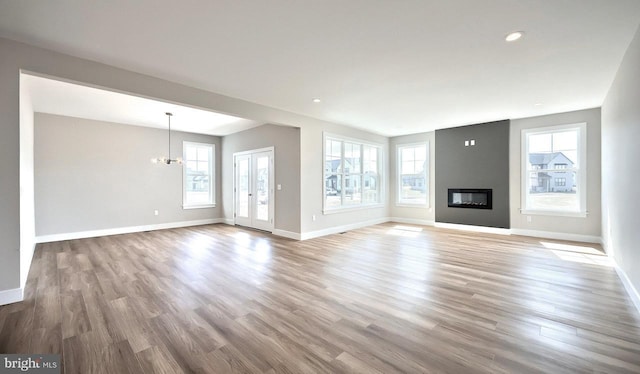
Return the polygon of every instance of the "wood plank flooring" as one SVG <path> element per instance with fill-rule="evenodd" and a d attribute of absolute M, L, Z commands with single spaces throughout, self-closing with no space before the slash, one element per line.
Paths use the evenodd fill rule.
<path fill-rule="evenodd" d="M 640 373 L 640 319 L 613 268 L 597 246 L 522 237 L 479 234 L 389 223 L 301 242 L 225 225 L 211 225 L 43 244 L 37 246 L 23 302 L 0 307 L 0 353 L 61 353 L 65 373 L 529 373 Z"/>

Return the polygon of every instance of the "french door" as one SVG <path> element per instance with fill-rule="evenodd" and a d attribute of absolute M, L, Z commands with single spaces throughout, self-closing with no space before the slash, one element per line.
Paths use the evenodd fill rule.
<path fill-rule="evenodd" d="M 234 220 L 235 224 L 263 230 L 272 231 L 274 226 L 273 222 L 274 210 L 273 148 L 268 148 L 234 154 Z"/>

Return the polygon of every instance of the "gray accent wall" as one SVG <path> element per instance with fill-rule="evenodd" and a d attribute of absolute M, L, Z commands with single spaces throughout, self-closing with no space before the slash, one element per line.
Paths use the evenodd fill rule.
<path fill-rule="evenodd" d="M 233 203 L 234 199 L 233 192 L 233 153 L 269 147 L 274 146 L 274 170 L 275 186 L 281 184 L 282 190 L 275 190 L 274 229 L 300 234 L 301 206 L 300 199 L 301 195 L 300 186 L 300 128 L 274 125 L 265 125 L 247 130 L 223 137 L 222 142 L 222 166 L 224 213 L 225 218 L 232 223 L 234 210 Z"/>
<path fill-rule="evenodd" d="M 640 221 L 640 201 L 637 197 L 640 184 L 640 67 L 640 28 L 630 45 L 602 107 L 602 218 L 603 242 L 607 253 L 613 257 L 624 272 L 635 289 L 637 299 L 640 291 L 640 231 L 637 226 Z"/>
<path fill-rule="evenodd" d="M 172 157 L 182 157 L 182 141 L 188 141 L 215 144 L 215 187 L 217 208 L 182 209 L 182 165 L 151 164 L 150 158 L 168 155 L 168 131 L 164 130 L 40 113 L 35 113 L 35 223 L 37 236 L 73 233 L 78 232 L 212 219 L 222 217 L 220 185 L 220 137 L 172 131 Z M 160 215 L 154 216 L 154 210 L 158 210 Z"/>
<path fill-rule="evenodd" d="M 509 207 L 509 146 L 510 120 L 438 130 L 435 133 L 435 216 L 436 222 L 483 226 L 501 228 L 510 228 Z M 488 209 L 449 208 L 447 201 L 449 188 L 493 189 L 493 209 Z M 475 146 L 465 146 L 465 140 L 475 140 Z"/>

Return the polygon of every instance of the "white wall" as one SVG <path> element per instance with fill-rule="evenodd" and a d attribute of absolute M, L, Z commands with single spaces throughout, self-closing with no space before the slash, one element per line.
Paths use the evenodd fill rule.
<path fill-rule="evenodd" d="M 20 85 L 20 171 L 20 272 L 20 288 L 25 286 L 35 246 L 34 192 L 34 113 L 31 98 L 26 90 L 23 89 L 23 81 L 21 75 Z"/>
<path fill-rule="evenodd" d="M 172 131 L 172 157 L 182 157 L 182 141 L 190 141 L 215 144 L 215 186 L 217 208 L 182 209 L 183 166 L 177 165 L 154 164 L 149 160 L 153 157 L 167 156 L 168 131 L 164 130 L 40 113 L 35 113 L 35 191 L 36 233 L 38 237 L 42 236 L 77 233 L 89 231 L 204 220 L 222 217 L 220 185 L 220 137 Z M 158 210 L 160 215 L 154 216 L 154 210 Z"/>
<path fill-rule="evenodd" d="M 600 186 L 601 176 L 600 143 L 600 108 L 535 117 L 511 120 L 510 137 L 509 143 L 510 151 L 509 161 L 510 165 L 510 217 L 511 229 L 516 233 L 531 235 L 545 235 L 568 239 L 599 242 L 601 234 L 601 208 L 600 204 L 601 190 Z M 521 203 L 521 131 L 526 129 L 556 125 L 578 123 L 587 122 L 587 209 L 589 213 L 586 218 L 535 215 L 531 216 L 532 221 L 528 222 L 525 215 L 520 213 Z M 390 216 L 396 218 L 407 221 L 433 221 L 435 216 L 433 211 L 427 209 L 398 207 L 395 205 L 396 193 L 396 162 L 395 147 L 400 144 L 428 140 L 430 144 L 430 202 L 433 207 L 436 176 L 434 170 L 435 155 L 434 151 L 436 146 L 434 132 L 390 138 L 391 153 L 390 158 Z"/>
<path fill-rule="evenodd" d="M 606 251 L 612 256 L 628 278 L 631 287 L 635 288 L 636 304 L 640 310 L 640 298 L 637 293 L 640 289 L 640 203 L 638 190 L 640 184 L 640 29 L 631 43 L 602 107 L 602 184 L 603 192 L 602 207 L 603 241 Z"/>
<path fill-rule="evenodd" d="M 528 118 L 511 120 L 510 145 L 510 217 L 512 231 L 532 234 L 536 232 L 569 234 L 558 237 L 570 239 L 600 242 L 601 232 L 601 162 L 600 151 L 601 136 L 600 125 L 601 119 L 600 108 L 592 109 Z M 587 208 L 588 214 L 586 218 L 537 215 L 531 215 L 531 222 L 527 221 L 526 215 L 521 214 L 521 136 L 522 130 L 540 127 L 568 124 L 582 123 L 587 122 Z"/>
<path fill-rule="evenodd" d="M 280 184 L 283 188 L 275 191 L 274 228 L 292 233 L 300 234 L 300 129 L 292 127 L 271 125 L 265 125 L 223 137 L 222 142 L 222 171 L 224 216 L 229 221 L 233 221 L 234 202 L 233 189 L 233 153 L 274 146 L 274 158 L 275 168 L 274 173 L 275 185 Z"/>
<path fill-rule="evenodd" d="M 435 132 L 428 132 L 423 133 L 390 138 L 389 171 L 389 183 L 390 197 L 389 201 L 390 207 L 390 217 L 406 222 L 411 222 L 427 224 L 433 224 L 435 220 L 435 212 L 433 208 L 435 199 Z M 407 144 L 419 143 L 422 142 L 429 142 L 429 178 L 428 183 L 429 203 L 429 207 L 410 207 L 397 205 L 397 186 L 398 182 L 397 177 L 397 146 Z"/>
<path fill-rule="evenodd" d="M 28 226 L 31 214 L 25 204 L 21 214 L 21 191 L 20 182 L 28 180 L 30 172 L 27 164 L 21 164 L 21 150 L 28 152 L 28 142 L 21 145 L 20 128 L 20 105 L 19 74 L 21 69 L 32 73 L 172 102 L 184 104 L 274 124 L 290 125 L 300 128 L 301 168 L 301 213 L 300 228 L 301 233 L 325 232 L 331 229 L 381 220 L 391 215 L 390 206 L 326 215 L 322 215 L 322 175 L 323 171 L 322 148 L 324 131 L 383 144 L 385 154 L 384 161 L 389 160 L 389 141 L 386 137 L 237 99 L 178 84 L 141 74 L 0 38 L 0 55 L 2 59 L 0 66 L 0 174 L 0 262 L 0 291 L 19 288 L 21 283 L 20 268 L 27 268 L 28 258 L 20 259 L 21 237 L 21 225 Z M 600 164 L 590 160 L 589 205 L 590 216 L 586 219 L 548 218 L 534 219 L 533 225 L 523 224 L 519 211 L 513 212 L 519 205 L 519 195 L 520 173 L 519 150 L 512 150 L 512 210 L 512 227 L 524 227 L 536 230 L 566 230 L 581 235 L 600 235 L 598 222 L 600 214 L 597 200 L 599 193 L 599 181 L 593 179 L 600 173 L 591 166 Z M 554 119 L 549 123 L 584 121 L 583 115 L 561 114 L 537 119 L 514 120 L 523 128 L 547 125 L 543 120 Z M 612 217 L 620 219 L 626 218 L 628 208 L 619 208 Z M 384 186 L 387 203 L 394 201 L 395 197 L 391 195 L 390 186 L 387 182 Z M 599 161 L 599 146 L 590 146 L 589 157 L 596 157 Z M 385 163 L 384 169 L 386 182 L 390 179 L 390 167 Z M 585 118 L 600 117 L 593 112 L 587 115 L 585 110 Z M 610 109 L 619 100 L 608 99 Z M 513 127 L 511 136 L 518 136 L 517 131 Z M 589 133 L 590 142 L 598 138 Z M 25 118 L 26 134 L 29 126 Z M 312 221 L 312 215 L 317 217 L 317 221 Z M 436 145 L 430 144 L 431 150 Z"/>
<path fill-rule="evenodd" d="M 143 74 L 137 73 L 0 38 L 0 55 L 2 59 L 0 66 L 0 152 L 0 250 L 0 291 L 18 289 L 20 285 L 20 220 L 20 174 L 30 174 L 28 167 L 20 171 L 20 134 L 19 75 L 21 69 L 31 73 L 157 99 L 206 109 L 272 124 L 290 125 L 301 128 L 301 148 L 303 152 L 301 158 L 302 178 L 301 189 L 301 232 L 349 224 L 358 224 L 371 218 L 387 217 L 386 208 L 366 210 L 335 215 L 329 218 L 321 216 L 322 198 L 322 131 L 326 130 L 382 143 L 386 146 L 388 142 L 386 138 L 281 110 L 174 83 Z M 311 214 L 318 214 L 318 222 L 311 221 Z"/>
<path fill-rule="evenodd" d="M 389 151 L 388 138 L 378 135 L 340 125 L 328 124 L 316 124 L 301 127 L 301 229 L 303 234 L 318 233 L 328 233 L 327 229 L 334 227 L 354 227 L 369 222 L 384 221 L 388 214 L 388 203 L 383 207 L 356 210 L 323 214 L 323 174 L 324 170 L 323 149 L 323 133 L 328 132 L 332 134 L 382 144 L 384 156 L 382 157 L 384 174 L 383 178 L 384 202 L 387 203 L 389 198 L 389 186 L 388 182 L 389 168 L 387 163 Z M 311 218 L 316 215 L 316 222 Z"/>

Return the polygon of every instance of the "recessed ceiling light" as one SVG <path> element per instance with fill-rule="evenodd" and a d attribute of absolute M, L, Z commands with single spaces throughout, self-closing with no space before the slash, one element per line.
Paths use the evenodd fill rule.
<path fill-rule="evenodd" d="M 322 100 L 318 98 L 314 98 L 311 100 L 315 103 L 320 103 L 321 101 Z"/>
<path fill-rule="evenodd" d="M 521 38 L 524 34 L 524 32 L 522 31 L 517 31 L 510 33 L 507 36 L 506 34 L 505 40 L 508 42 L 512 42 L 517 40 Z"/>
<path fill-rule="evenodd" d="M 542 103 L 535 103 L 534 106 L 539 107 L 543 105 Z"/>

